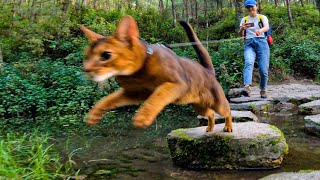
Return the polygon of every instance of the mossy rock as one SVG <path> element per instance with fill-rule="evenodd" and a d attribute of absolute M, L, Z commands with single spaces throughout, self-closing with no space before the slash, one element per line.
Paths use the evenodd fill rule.
<path fill-rule="evenodd" d="M 173 163 L 178 166 L 196 169 L 198 168 L 215 169 L 230 169 L 265 168 L 276 168 L 281 165 L 284 155 L 288 153 L 288 146 L 282 132 L 277 127 L 267 124 L 252 122 L 245 122 L 241 123 L 233 123 L 233 133 L 223 132 L 224 124 L 215 125 L 213 132 L 207 133 L 205 126 L 201 127 L 185 129 L 180 129 L 172 131 L 167 137 L 168 145 Z"/>

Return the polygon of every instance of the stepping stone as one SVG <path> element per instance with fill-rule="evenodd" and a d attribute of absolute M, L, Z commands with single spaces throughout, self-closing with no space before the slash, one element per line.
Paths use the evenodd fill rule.
<path fill-rule="evenodd" d="M 298 112 L 299 114 L 310 115 L 320 114 L 320 100 L 314 100 L 316 101 L 312 101 L 308 103 L 302 104 L 299 106 L 299 110 Z"/>
<path fill-rule="evenodd" d="M 173 131 L 169 134 L 167 136 L 168 145 L 173 163 L 178 166 L 196 169 L 197 168 L 220 169 L 272 168 L 280 167 L 284 155 L 288 153 L 288 146 L 282 132 L 277 127 L 268 124 L 253 122 L 244 122 L 240 123 L 233 123 L 233 133 L 223 132 L 224 123 L 215 125 L 213 132 L 206 133 L 206 126 L 186 129 L 178 129 Z"/>
<path fill-rule="evenodd" d="M 274 174 L 270 175 L 260 179 L 261 180 L 313 180 L 320 179 L 320 171 L 314 171 L 306 172 L 302 171 L 300 172 L 286 172 Z"/>
<path fill-rule="evenodd" d="M 232 104 L 231 109 L 238 110 L 250 110 L 246 105 L 245 103 L 253 103 L 262 101 L 262 100 L 270 102 L 270 105 L 275 105 L 280 103 L 285 104 L 283 103 L 288 103 L 292 104 L 297 107 L 299 105 L 310 102 L 316 100 L 320 100 L 320 86 L 318 85 L 293 84 L 283 84 L 279 85 L 269 85 L 267 90 L 268 98 L 264 99 L 260 99 L 260 90 L 258 86 L 252 87 L 251 90 L 251 97 L 241 97 L 241 88 L 234 88 L 229 91 L 228 96 Z M 241 103 L 245 105 L 233 105 L 236 104 L 241 104 Z M 294 110 L 294 107 L 290 108 Z M 270 108 L 269 111 L 273 111 Z"/>
<path fill-rule="evenodd" d="M 232 121 L 235 122 L 243 122 L 252 121 L 257 122 L 258 120 L 257 116 L 250 111 L 237 111 L 233 110 L 231 111 L 232 117 Z M 199 120 L 201 125 L 203 126 L 207 126 L 208 122 L 208 118 L 204 116 L 198 115 L 197 117 Z M 225 118 L 216 113 L 215 116 L 215 122 L 216 124 L 225 123 Z"/>
<path fill-rule="evenodd" d="M 270 101 L 254 101 L 250 102 L 238 104 L 231 103 L 230 106 L 232 110 L 248 110 L 253 112 L 255 112 L 253 113 L 262 111 L 264 112 L 268 112 L 268 111 L 270 107 L 270 103 L 271 105 Z"/>
<path fill-rule="evenodd" d="M 309 133 L 320 137 L 320 114 L 317 115 L 307 116 L 304 118 L 305 126 L 305 130 Z"/>

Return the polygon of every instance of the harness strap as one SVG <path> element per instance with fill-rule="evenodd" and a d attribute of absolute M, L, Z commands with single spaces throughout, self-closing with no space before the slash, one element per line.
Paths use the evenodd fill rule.
<path fill-rule="evenodd" d="M 244 17 L 244 21 L 245 23 L 249 22 L 249 16 L 245 16 L 247 17 Z M 246 30 L 244 30 L 244 39 L 246 39 Z"/>

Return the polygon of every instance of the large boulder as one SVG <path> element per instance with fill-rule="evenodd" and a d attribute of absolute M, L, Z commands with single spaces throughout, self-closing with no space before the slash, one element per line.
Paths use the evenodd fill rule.
<path fill-rule="evenodd" d="M 182 167 L 195 168 L 223 169 L 262 168 L 275 168 L 280 166 L 284 156 L 288 151 L 288 146 L 282 132 L 277 127 L 268 124 L 253 122 L 244 122 L 240 123 L 233 123 L 233 133 L 223 132 L 224 123 L 215 125 L 213 132 L 206 133 L 206 126 L 186 129 L 178 129 L 171 132 L 167 137 L 168 145 L 171 155 L 174 164 Z"/>
<path fill-rule="evenodd" d="M 309 133 L 320 137 L 320 114 L 318 115 L 306 116 L 304 119 L 305 126 L 305 130 Z"/>

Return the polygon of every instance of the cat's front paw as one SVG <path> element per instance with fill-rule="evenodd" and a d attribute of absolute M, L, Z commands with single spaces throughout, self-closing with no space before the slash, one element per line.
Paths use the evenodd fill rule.
<path fill-rule="evenodd" d="M 102 115 L 97 114 L 94 110 L 91 110 L 88 114 L 86 118 L 86 124 L 90 126 L 94 126 L 101 120 L 102 116 Z"/>
<path fill-rule="evenodd" d="M 225 131 L 223 132 L 232 132 L 233 130 L 232 131 L 232 126 L 225 126 L 223 130 Z"/>
<path fill-rule="evenodd" d="M 133 118 L 133 125 L 137 128 L 144 128 L 149 127 L 152 123 L 154 121 L 147 118 L 144 116 L 137 116 Z"/>
<path fill-rule="evenodd" d="M 210 132 L 213 131 L 214 126 L 213 128 L 213 126 L 209 126 L 206 128 L 206 132 Z"/>

